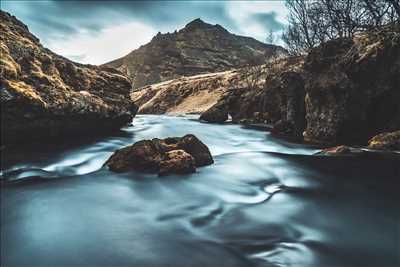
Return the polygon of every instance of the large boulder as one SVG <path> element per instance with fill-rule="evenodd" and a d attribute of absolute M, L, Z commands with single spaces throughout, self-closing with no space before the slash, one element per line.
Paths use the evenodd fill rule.
<path fill-rule="evenodd" d="M 383 133 L 377 135 L 370 139 L 368 143 L 368 148 L 372 149 L 383 150 L 395 150 L 400 151 L 400 129 L 399 131 Z"/>
<path fill-rule="evenodd" d="M 227 110 L 223 107 L 215 106 L 213 106 L 201 114 L 200 119 L 201 120 L 212 123 L 222 123 L 228 120 L 228 114 Z"/>
<path fill-rule="evenodd" d="M 109 158 L 105 164 L 108 166 L 111 171 L 118 172 L 123 172 L 137 170 L 135 171 L 154 172 L 158 172 L 160 163 L 164 158 L 165 152 L 160 150 L 158 146 L 151 140 L 144 140 L 137 142 L 132 145 L 118 150 Z"/>
<path fill-rule="evenodd" d="M 160 162 L 159 176 L 166 175 L 175 173 L 178 174 L 184 174 L 191 173 L 195 172 L 196 168 L 195 163 L 195 159 L 188 153 L 183 150 L 171 150 L 173 151 L 166 152 L 165 155 L 164 160 Z"/>
<path fill-rule="evenodd" d="M 111 171 L 118 172 L 137 171 L 155 173 L 162 175 L 173 173 L 181 174 L 194 172 L 197 167 L 213 164 L 213 160 L 210 152 L 206 145 L 199 140 L 196 136 L 190 134 L 183 137 L 171 137 L 164 139 L 155 138 L 151 140 L 144 140 L 137 142 L 130 146 L 118 150 L 107 160 L 105 164 Z"/>
<path fill-rule="evenodd" d="M 2 144 L 29 142 L 62 136 L 69 137 L 76 135 L 91 134 L 118 129 L 131 121 L 138 109 L 130 99 L 131 84 L 129 80 L 118 71 L 113 69 L 75 63 L 44 48 L 36 37 L 30 33 L 26 25 L 6 12 L 0 11 L 0 54 L 0 74 L 2 118 L 1 137 Z"/>
<path fill-rule="evenodd" d="M 189 134 L 178 140 L 176 144 L 177 148 L 185 151 L 190 154 L 194 157 L 196 166 L 198 167 L 212 164 L 214 162 L 210 152 L 207 146 L 203 143 L 195 136 L 191 134 Z"/>

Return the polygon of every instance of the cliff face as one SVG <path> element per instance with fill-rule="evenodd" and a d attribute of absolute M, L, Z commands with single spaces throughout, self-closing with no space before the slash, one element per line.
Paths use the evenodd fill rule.
<path fill-rule="evenodd" d="M 0 70 L 2 121 L 1 131 L 3 144 L 25 141 L 29 141 L 42 138 L 96 132 L 107 130 L 116 129 L 131 121 L 136 111 L 136 107 L 130 99 L 129 95 L 131 88 L 130 81 L 116 70 L 86 65 L 77 64 L 50 51 L 42 46 L 37 38 L 29 32 L 27 26 L 6 12 L 0 11 L 0 49 L 1 53 Z"/>
<path fill-rule="evenodd" d="M 308 75 L 306 87 L 307 95 L 305 100 L 307 111 L 307 127 L 305 133 L 305 140 L 316 142 L 349 143 L 356 143 L 363 142 L 374 135 L 387 131 L 400 130 L 400 26 L 397 24 L 359 35 L 352 39 L 341 39 L 328 42 L 313 50 L 307 57 L 305 63 L 305 71 Z"/>
<path fill-rule="evenodd" d="M 359 35 L 352 39 L 339 39 L 328 42 L 314 49 L 304 58 L 288 58 L 282 66 L 271 64 L 264 86 L 250 90 L 246 88 L 231 90 L 218 101 L 207 113 L 206 117 L 212 117 L 210 111 L 225 112 L 231 115 L 234 121 L 259 122 L 274 124 L 274 131 L 299 138 L 313 143 L 328 144 L 366 144 L 367 140 L 378 133 L 394 131 L 400 129 L 400 25 L 392 25 Z"/>
<path fill-rule="evenodd" d="M 143 46 L 124 57 L 108 63 L 104 66 L 114 67 L 123 72 L 132 79 L 134 88 L 138 88 L 143 86 L 181 77 L 194 75 L 202 73 L 208 73 L 222 71 L 242 66 L 249 63 L 256 62 L 261 62 L 263 58 L 267 58 L 279 54 L 286 54 L 286 51 L 281 47 L 262 43 L 252 38 L 238 36 L 230 33 L 219 25 L 211 25 L 197 19 L 187 24 L 184 28 L 177 32 L 164 34 L 160 33 L 153 38 L 151 42 Z"/>

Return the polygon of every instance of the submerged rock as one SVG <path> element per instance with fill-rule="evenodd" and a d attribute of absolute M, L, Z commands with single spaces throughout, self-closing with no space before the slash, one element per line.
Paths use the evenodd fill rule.
<path fill-rule="evenodd" d="M 399 153 L 395 152 L 392 148 L 384 149 L 382 148 L 380 152 L 378 148 L 364 147 L 353 147 L 345 145 L 341 145 L 339 146 L 331 147 L 323 149 L 315 153 L 314 155 L 321 156 L 345 156 L 360 157 L 374 159 L 393 159 L 400 160 Z"/>
<path fill-rule="evenodd" d="M 164 139 L 155 138 L 151 140 L 145 140 L 137 142 L 130 146 L 118 150 L 107 160 L 105 164 L 110 170 L 115 172 L 138 171 L 156 173 L 163 175 L 174 173 L 178 174 L 195 172 L 197 166 L 198 167 L 212 164 L 213 160 L 210 152 L 207 146 L 199 140 L 196 136 L 190 134 L 183 137 L 172 137 Z"/>
<path fill-rule="evenodd" d="M 383 133 L 377 135 L 370 139 L 368 143 L 368 148 L 372 149 L 383 150 L 395 150 L 400 151 L 400 129 L 399 131 Z"/>
<path fill-rule="evenodd" d="M 91 134 L 118 129 L 131 121 L 138 109 L 130 99 L 131 84 L 129 80 L 118 71 L 113 69 L 76 63 L 54 53 L 42 46 L 37 38 L 29 32 L 27 26 L 6 12 L 0 11 L 0 54 L 0 72 L 2 119 L 2 144 L 30 142 L 47 138 L 70 137 L 76 135 Z"/>
<path fill-rule="evenodd" d="M 316 155 L 332 156 L 351 155 L 357 155 L 362 154 L 367 152 L 359 148 L 355 148 L 343 145 L 339 145 L 341 146 L 332 147 L 323 149 L 315 154 Z"/>

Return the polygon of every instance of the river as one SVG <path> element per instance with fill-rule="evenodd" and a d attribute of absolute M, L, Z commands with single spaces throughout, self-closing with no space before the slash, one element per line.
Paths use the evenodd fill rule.
<path fill-rule="evenodd" d="M 300 266 L 331 267 L 400 266 L 400 161 L 396 159 L 379 159 L 352 157 L 332 157 L 312 156 L 316 149 L 309 146 L 291 143 L 272 137 L 269 133 L 232 124 L 219 125 L 200 123 L 195 116 L 172 117 L 166 116 L 140 115 L 135 118 L 132 125 L 112 135 L 72 140 L 55 145 L 39 143 L 2 155 L 1 212 L 1 266 L 129 266 L 148 267 L 209 266 L 213 267 L 256 266 Z M 135 173 L 115 174 L 102 167 L 107 158 L 117 149 L 142 139 L 182 136 L 189 133 L 194 134 L 210 148 L 216 164 L 199 168 L 195 174 L 160 177 L 154 175 Z"/>

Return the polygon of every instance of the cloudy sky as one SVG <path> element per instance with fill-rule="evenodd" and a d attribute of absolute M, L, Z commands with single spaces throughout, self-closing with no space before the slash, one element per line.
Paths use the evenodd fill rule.
<path fill-rule="evenodd" d="M 44 45 L 54 51 L 73 60 L 83 63 L 101 64 L 125 55 L 131 51 L 148 42 L 159 31 L 163 33 L 182 28 L 193 19 L 200 18 L 208 23 L 219 24 L 234 33 L 253 37 L 264 42 L 267 34 L 271 29 L 278 34 L 285 26 L 287 12 L 283 1 L 127 1 L 64 1 L 39 1 L 1 0 L 1 9 L 11 13 L 24 22 L 36 36 L 40 38 Z"/>

